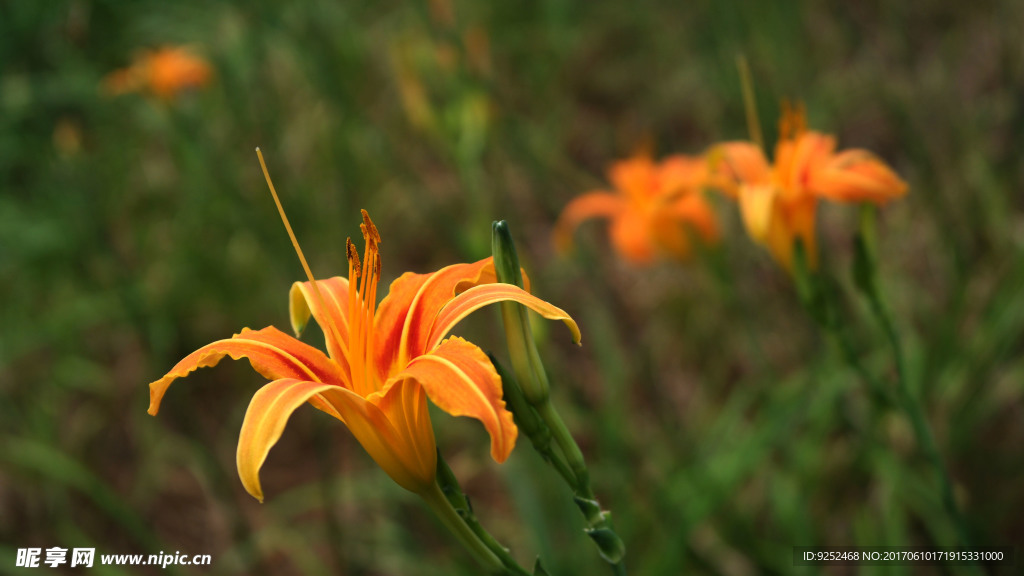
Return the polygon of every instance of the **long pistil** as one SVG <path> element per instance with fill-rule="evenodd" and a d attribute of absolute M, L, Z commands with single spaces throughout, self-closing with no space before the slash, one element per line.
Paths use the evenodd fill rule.
<path fill-rule="evenodd" d="M 257 146 L 256 150 L 263 173 L 284 225 L 303 268 L 312 287 L 319 306 L 328 328 L 331 332 L 338 346 L 342 349 L 344 354 L 348 354 L 345 345 L 345 341 L 341 338 L 341 334 L 327 306 L 299 244 L 287 217 L 268 172 L 261 150 Z"/>

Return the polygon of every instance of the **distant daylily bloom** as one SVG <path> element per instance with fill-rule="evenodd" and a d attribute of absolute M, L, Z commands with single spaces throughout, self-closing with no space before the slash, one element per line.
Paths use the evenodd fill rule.
<path fill-rule="evenodd" d="M 750 236 L 769 250 L 775 259 L 788 269 L 792 269 L 794 249 L 797 239 L 804 245 L 810 266 L 816 266 L 815 214 L 818 200 L 822 198 L 835 201 L 883 204 L 906 193 L 907 185 L 884 163 L 866 150 L 854 149 L 836 153 L 835 137 L 807 130 L 804 111 L 801 107 L 796 109 L 785 109 L 780 121 L 779 140 L 775 149 L 774 164 L 770 164 L 759 147 L 749 142 L 731 142 L 719 145 L 709 155 L 715 165 L 710 180 L 714 186 L 738 200 L 743 220 Z"/>
<path fill-rule="evenodd" d="M 638 157 L 613 163 L 609 171 L 609 178 L 616 191 L 592 191 L 575 198 L 564 209 L 555 228 L 555 242 L 562 250 L 569 246 L 576 228 L 584 221 L 593 218 L 609 219 L 611 244 L 622 257 L 636 264 L 648 264 L 660 255 L 684 259 L 692 254 L 692 235 L 696 234 L 702 241 L 711 242 L 718 238 L 718 228 L 714 213 L 704 196 L 702 190 L 709 175 L 707 160 L 675 154 L 657 163 L 646 157 Z"/>
<path fill-rule="evenodd" d="M 104 80 L 104 89 L 111 94 L 120 94 L 128 92 L 147 91 L 164 100 L 171 100 L 185 89 L 202 87 L 209 83 L 213 71 L 208 63 L 185 47 L 162 47 L 157 49 L 144 52 L 137 56 L 131 66 L 110 73 Z"/>
<path fill-rule="evenodd" d="M 237 466 L 244 488 L 258 500 L 264 499 L 258 473 L 271 447 L 278 441 L 292 412 L 306 402 L 343 422 L 370 455 L 400 486 L 423 496 L 434 487 L 437 462 L 435 440 L 426 402 L 427 398 L 447 413 L 479 419 L 491 437 L 491 455 L 498 463 L 507 459 L 518 433 L 511 414 L 504 405 L 500 378 L 482 349 L 459 337 L 448 337 L 449 331 L 468 314 L 486 305 L 501 301 L 518 301 L 546 318 L 564 321 L 578 343 L 580 335 L 577 325 L 565 312 L 512 285 L 496 283 L 493 259 L 449 266 L 431 274 L 406 273 L 391 284 L 389 293 L 377 306 L 376 295 L 380 276 L 379 233 L 364 210 L 362 230 L 366 245 L 362 261 L 350 240 L 347 244 L 349 278 L 335 277 L 323 281 L 294 283 L 289 296 L 291 325 L 298 336 L 313 316 L 325 333 L 328 355 L 271 327 L 260 330 L 245 329 L 231 338 L 206 345 L 179 362 L 166 376 L 150 384 L 150 413 L 155 415 L 170 383 L 201 367 L 215 366 L 223 357 L 248 358 L 255 370 L 272 381 L 255 393 L 244 419 L 237 449 Z"/>

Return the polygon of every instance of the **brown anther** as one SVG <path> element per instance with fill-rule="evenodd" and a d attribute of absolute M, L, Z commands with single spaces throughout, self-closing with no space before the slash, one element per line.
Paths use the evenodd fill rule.
<path fill-rule="evenodd" d="M 794 138 L 799 136 L 807 130 L 806 115 L 806 109 L 804 101 L 799 101 L 795 107 L 793 112 L 794 116 L 793 126 L 794 134 Z"/>
<path fill-rule="evenodd" d="M 353 269 L 352 278 L 348 279 L 351 283 L 354 279 L 359 277 L 360 273 L 360 261 L 357 249 L 351 241 L 351 238 L 346 238 L 346 251 L 348 260 Z"/>
<path fill-rule="evenodd" d="M 380 244 L 381 240 L 379 233 L 376 227 L 373 223 L 365 209 L 362 209 L 361 212 L 363 220 L 363 224 L 361 228 L 364 234 L 367 238 L 372 240 L 375 246 Z"/>
<path fill-rule="evenodd" d="M 793 126 L 792 117 L 792 109 L 788 100 L 783 100 L 781 104 L 781 111 L 778 130 L 779 134 L 778 135 L 779 140 L 788 140 L 792 135 Z"/>

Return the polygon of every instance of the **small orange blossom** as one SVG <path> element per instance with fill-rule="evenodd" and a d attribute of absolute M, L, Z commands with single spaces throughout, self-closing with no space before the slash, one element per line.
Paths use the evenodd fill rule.
<path fill-rule="evenodd" d="M 807 254 L 809 266 L 816 266 L 815 214 L 818 198 L 844 202 L 868 202 L 883 204 L 906 193 L 907 185 L 889 167 L 866 150 L 856 149 L 835 152 L 836 142 L 834 137 L 806 129 L 805 113 L 802 107 L 791 109 L 786 107 L 780 120 L 779 139 L 775 149 L 774 164 L 770 165 L 761 149 L 751 142 L 729 142 L 717 146 L 709 156 L 716 165 L 710 181 L 725 193 L 738 199 L 743 220 L 750 236 L 769 250 L 775 259 L 788 269 L 792 270 L 795 241 L 800 240 Z"/>
<path fill-rule="evenodd" d="M 171 100 L 185 89 L 205 86 L 211 80 L 212 72 L 208 63 L 184 47 L 162 47 L 157 49 L 144 52 L 137 56 L 131 66 L 112 72 L 104 80 L 104 87 L 107 92 L 115 95 L 130 92 L 146 90 L 164 100 Z"/>
<path fill-rule="evenodd" d="M 708 164 L 704 159 L 675 154 L 658 163 L 647 157 L 640 156 L 614 163 L 609 170 L 609 178 L 616 192 L 592 191 L 575 198 L 563 209 L 555 228 L 555 244 L 564 250 L 570 245 L 574 231 L 585 220 L 600 217 L 610 220 L 610 238 L 613 246 L 622 257 L 636 264 L 647 264 L 663 254 L 685 260 L 692 252 L 691 231 L 704 241 L 711 242 L 718 238 L 718 226 L 713 212 L 701 191 L 708 176 Z"/>

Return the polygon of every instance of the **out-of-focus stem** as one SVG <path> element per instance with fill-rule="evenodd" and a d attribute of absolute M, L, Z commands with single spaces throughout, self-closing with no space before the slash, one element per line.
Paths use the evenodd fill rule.
<path fill-rule="evenodd" d="M 896 391 L 899 402 L 911 423 L 918 443 L 934 469 L 939 482 L 942 502 L 956 530 L 959 544 L 966 547 L 972 545 L 965 521 L 956 503 L 952 482 L 936 443 L 921 403 L 910 391 L 905 368 L 905 360 L 902 342 L 877 282 L 877 265 L 872 248 L 874 232 L 874 207 L 864 205 L 861 212 L 861 228 L 857 239 L 855 258 L 855 282 L 868 301 L 872 314 L 881 326 L 894 355 L 896 370 Z"/>
<path fill-rule="evenodd" d="M 746 57 L 742 53 L 737 55 L 736 59 L 737 67 L 740 77 L 744 104 L 749 134 L 751 139 L 760 149 L 764 150 L 764 142 L 756 108 L 756 99 L 754 94 L 753 83 L 748 63 Z"/>

